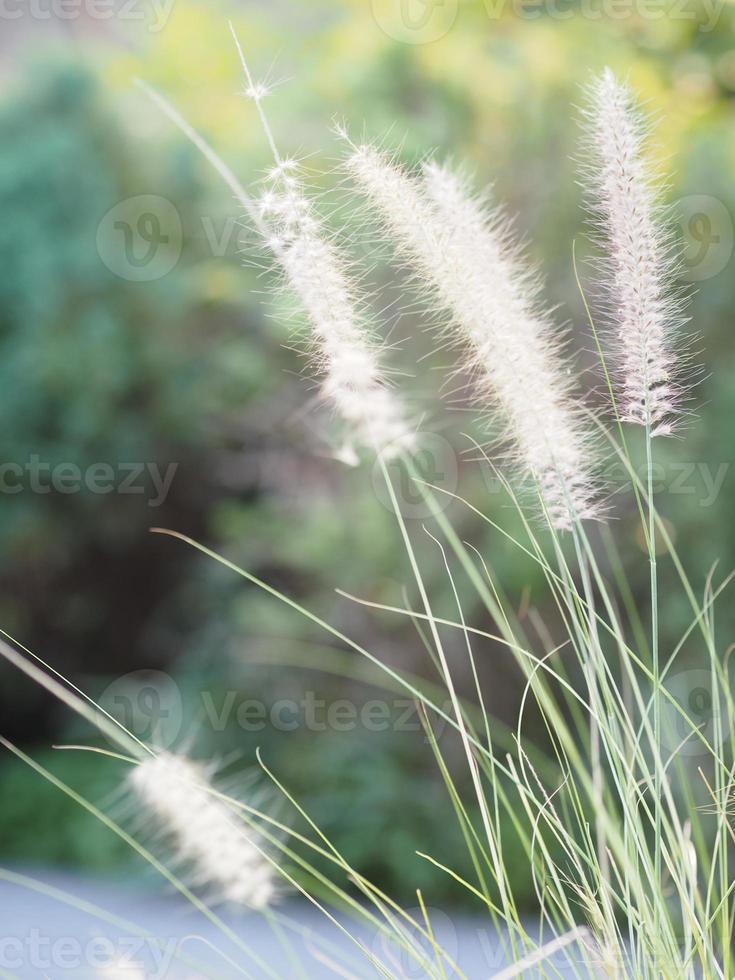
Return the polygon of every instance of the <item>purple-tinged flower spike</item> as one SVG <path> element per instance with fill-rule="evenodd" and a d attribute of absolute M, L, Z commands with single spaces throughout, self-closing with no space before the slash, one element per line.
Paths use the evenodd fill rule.
<path fill-rule="evenodd" d="M 676 375 L 682 360 L 676 348 L 675 333 L 685 320 L 679 298 L 671 288 L 676 266 L 676 253 L 665 225 L 652 171 L 644 156 L 646 121 L 636 106 L 632 90 L 607 68 L 594 84 L 585 116 L 588 148 L 582 168 L 589 205 L 599 227 L 605 253 L 601 278 L 612 327 L 615 384 L 621 419 L 648 427 L 652 436 L 671 433 L 684 390 Z"/>

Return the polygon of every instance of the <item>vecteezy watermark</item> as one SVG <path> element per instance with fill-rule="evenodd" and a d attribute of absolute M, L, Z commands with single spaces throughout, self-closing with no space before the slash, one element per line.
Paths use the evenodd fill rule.
<path fill-rule="evenodd" d="M 456 975 L 452 965 L 459 961 L 459 935 L 453 920 L 446 912 L 440 909 L 425 906 L 406 909 L 400 939 L 391 930 L 376 931 L 370 945 L 372 955 L 387 968 L 386 973 L 409 980 L 419 980 L 427 975 L 426 964 L 436 965 L 438 957 L 442 962 L 442 973 L 447 976 Z M 428 919 L 431 929 L 430 935 L 424 924 Z"/>
<path fill-rule="evenodd" d="M 727 0 L 482 0 L 489 21 L 496 21 L 506 16 L 513 16 L 522 20 L 534 20 L 542 18 L 559 21 L 574 19 L 619 21 L 633 18 L 646 21 L 675 20 L 696 23 L 703 32 L 714 30 Z M 458 11 L 458 0 L 369 0 L 375 22 L 391 38 L 409 44 L 424 44 L 439 40 L 453 27 Z"/>
<path fill-rule="evenodd" d="M 472 976 L 495 975 L 511 965 L 508 944 L 499 940 L 497 930 L 490 926 L 476 924 L 473 929 L 463 925 L 459 931 L 454 920 L 444 910 L 424 905 L 406 910 L 400 938 L 391 930 L 379 927 L 372 935 L 369 952 L 383 965 L 385 974 L 411 980 L 418 980 L 433 971 L 438 962 L 442 963 L 442 974 L 448 977 L 457 977 L 455 965 L 465 960 L 475 965 Z M 589 974 L 599 956 L 599 952 L 587 927 L 578 926 L 563 937 L 544 959 L 544 965 L 556 975 Z"/>
<path fill-rule="evenodd" d="M 654 494 L 658 496 L 668 494 L 673 496 L 682 495 L 689 496 L 701 509 L 713 506 L 719 497 L 731 467 L 731 462 L 713 463 L 689 461 L 654 462 L 651 469 Z M 620 484 L 629 486 L 630 476 L 627 469 L 621 462 L 615 462 L 604 472 L 603 477 L 606 483 L 612 486 Z M 641 484 L 645 484 L 647 477 L 647 468 L 641 464 L 636 474 Z"/>
<path fill-rule="evenodd" d="M 727 0 L 483 0 L 488 18 L 495 21 L 510 11 L 520 19 L 528 20 L 544 17 L 553 20 L 567 20 L 575 18 L 595 21 L 606 20 L 619 21 L 634 18 L 648 21 L 675 20 L 697 23 L 702 31 L 707 32 L 714 29 Z"/>
<path fill-rule="evenodd" d="M 672 755 L 694 758 L 712 755 L 715 735 L 715 700 L 718 693 L 713 688 L 713 677 L 710 669 L 682 669 L 664 680 L 664 686 L 671 698 L 661 697 L 662 719 L 662 740 L 664 747 Z M 730 740 L 733 734 L 726 730 L 725 738 Z M 725 694 L 720 691 L 720 699 L 724 704 Z"/>
<path fill-rule="evenodd" d="M 297 698 L 277 698 L 269 701 L 262 697 L 251 697 L 239 690 L 203 690 L 197 693 L 191 705 L 195 728 L 221 733 L 231 726 L 252 735 L 268 730 L 287 733 L 296 731 L 345 733 L 361 730 L 368 732 L 421 733 L 423 726 L 416 701 L 410 697 L 374 698 L 363 699 L 343 697 L 330 700 L 308 689 Z M 101 711 L 121 724 L 134 735 L 161 749 L 171 748 L 183 733 L 184 717 L 182 694 L 175 680 L 162 671 L 140 670 L 119 677 L 109 684 L 96 701 Z M 432 720 L 433 736 L 441 738 L 452 710 L 451 702 L 447 700 Z"/>
<path fill-rule="evenodd" d="M 242 731 L 258 733 L 268 729 L 281 732 L 290 732 L 301 730 L 318 733 L 327 732 L 348 733 L 359 729 L 369 732 L 421 732 L 423 728 L 416 701 L 410 698 L 370 699 L 361 702 L 345 697 L 329 700 L 319 696 L 313 691 L 307 691 L 299 698 L 280 698 L 269 703 L 262 699 L 245 697 L 239 691 L 227 691 L 216 696 L 212 692 L 202 691 L 200 718 L 216 732 L 221 732 L 232 723 Z M 439 716 L 433 728 L 436 737 L 440 737 L 445 727 L 445 719 Z M 442 709 L 446 713 L 452 710 L 448 700 Z"/>
<path fill-rule="evenodd" d="M 424 44 L 439 40 L 451 29 L 456 18 L 459 4 L 457 0 L 370 0 L 374 20 L 384 33 L 391 38 L 409 44 Z"/>
<path fill-rule="evenodd" d="M 184 233 L 181 217 L 174 203 L 158 194 L 141 194 L 122 200 L 109 209 L 99 221 L 96 234 L 97 251 L 104 265 L 118 277 L 133 282 L 149 282 L 163 278 L 176 268 L 182 254 Z M 710 195 L 695 194 L 681 197 L 674 204 L 673 210 L 679 223 L 679 237 L 683 240 L 682 273 L 690 282 L 697 282 L 712 278 L 725 269 L 731 259 L 735 240 L 735 228 L 731 213 L 723 201 Z M 203 213 L 190 230 L 192 240 L 203 241 L 207 253 L 215 258 L 238 255 L 241 249 L 242 222 L 232 215 L 217 218 Z"/>
<path fill-rule="evenodd" d="M 180 258 L 183 240 L 182 222 L 178 211 L 171 201 L 158 195 L 142 194 L 123 200 L 107 211 L 98 224 L 96 239 L 97 251 L 107 268 L 120 278 L 134 282 L 148 282 L 160 279 L 174 269 Z"/>
<path fill-rule="evenodd" d="M 391 487 L 403 517 L 422 520 L 428 518 L 437 510 L 444 510 L 451 502 L 458 486 L 459 472 L 458 455 L 451 443 L 438 433 L 423 431 L 417 434 L 415 447 L 412 453 L 412 463 L 416 476 L 410 474 L 400 458 L 388 462 L 386 467 Z M 393 512 L 394 505 L 380 460 L 376 460 L 372 470 L 372 485 L 377 497 L 386 508 Z"/>
<path fill-rule="evenodd" d="M 97 700 L 100 709 L 122 725 L 137 738 L 147 741 L 161 749 L 170 748 L 180 736 L 183 723 L 183 700 L 178 685 L 167 673 L 153 670 L 138 670 L 119 677 L 108 685 Z"/>
<path fill-rule="evenodd" d="M 725 269 L 732 257 L 734 236 L 732 216 L 725 204 L 717 198 L 706 195 L 689 195 L 679 199 L 675 206 L 684 243 L 684 252 L 682 258 L 683 275 L 691 282 L 698 282 L 713 278 Z"/>
<path fill-rule="evenodd" d="M 657 496 L 665 495 L 690 497 L 692 503 L 701 508 L 712 507 L 719 498 L 732 465 L 730 462 L 710 463 L 699 461 L 654 461 L 652 465 L 653 492 Z M 601 483 L 606 489 L 614 491 L 631 486 L 631 474 L 624 462 L 616 460 L 607 466 L 600 474 Z M 505 474 L 501 474 L 485 464 L 482 468 L 487 493 L 492 496 L 507 493 Z M 526 475 L 520 478 L 511 474 L 509 481 L 515 491 L 528 493 L 529 497 L 535 492 L 534 476 Z M 647 478 L 647 468 L 644 463 L 634 468 L 634 473 L 641 485 L 645 485 Z"/>
<path fill-rule="evenodd" d="M 387 471 L 394 497 L 404 518 L 425 520 L 438 510 L 445 510 L 456 497 L 459 480 L 459 453 L 447 439 L 436 433 L 424 432 L 418 434 L 416 451 L 411 455 L 415 474 L 411 474 L 400 459 L 388 461 Z M 717 463 L 687 460 L 655 461 L 652 465 L 653 490 L 656 495 L 687 496 L 693 505 L 703 509 L 714 506 L 722 493 L 732 465 L 729 461 Z M 511 488 L 516 493 L 535 500 L 538 491 L 532 474 L 519 474 L 502 466 L 497 469 L 481 461 L 477 462 L 483 477 L 485 491 L 489 497 L 506 496 Z M 623 462 L 614 460 L 600 472 L 601 483 L 607 490 L 614 491 L 631 486 L 631 474 Z M 372 469 L 372 484 L 377 497 L 386 508 L 392 511 L 394 504 L 379 459 Z M 647 477 L 647 467 L 641 464 L 633 470 L 639 482 L 645 484 Z"/>
<path fill-rule="evenodd" d="M 164 469 L 155 462 L 120 462 L 113 464 L 106 462 L 95 462 L 83 467 L 71 462 L 51 462 L 42 460 L 38 454 L 31 454 L 24 463 L 12 461 L 0 462 L 0 494 L 13 495 L 21 493 L 48 494 L 52 492 L 68 495 L 84 492 L 101 495 L 112 494 L 147 495 L 147 506 L 160 507 L 166 500 L 179 463 L 168 463 Z"/>
<path fill-rule="evenodd" d="M 175 205 L 165 197 L 153 194 L 141 194 L 122 200 L 109 209 L 99 221 L 96 233 L 97 252 L 105 266 L 118 277 L 133 282 L 149 282 L 161 279 L 176 268 L 182 253 L 184 234 L 181 217 Z M 230 215 L 218 220 L 207 214 L 199 216 L 200 227 L 191 228 L 191 238 L 205 240 L 207 252 L 216 258 L 239 254 L 242 223 L 234 216 Z"/>
<path fill-rule="evenodd" d="M 91 973 L 97 976 L 117 976 L 133 976 L 144 975 L 151 980 L 163 980 L 169 973 L 172 962 L 184 940 L 132 936 L 114 937 L 98 936 L 84 940 L 74 936 L 49 935 L 34 926 L 25 933 L 17 935 L 0 935 L 0 969 L 5 971 L 22 970 L 33 970 L 35 975 L 58 977 L 63 970 L 78 976 L 82 970 L 85 976 Z"/>
<path fill-rule="evenodd" d="M 23 18 L 39 21 L 57 20 L 62 21 L 76 21 L 81 19 L 89 21 L 107 21 L 112 20 L 142 24 L 149 33 L 158 33 L 165 27 L 173 7 L 175 0 L 0 0 L 0 20 L 14 21 Z"/>

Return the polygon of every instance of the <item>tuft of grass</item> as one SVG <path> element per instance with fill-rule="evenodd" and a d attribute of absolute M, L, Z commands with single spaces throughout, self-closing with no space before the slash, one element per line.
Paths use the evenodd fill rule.
<path fill-rule="evenodd" d="M 481 463 L 504 488 L 514 513 L 513 530 L 452 492 L 449 496 L 487 526 L 489 546 L 482 552 L 462 539 L 444 507 L 448 490 L 424 481 L 405 442 L 388 454 L 377 440 L 374 473 L 383 485 L 392 523 L 405 551 L 403 605 L 378 609 L 412 619 L 434 677 L 432 686 L 401 673 L 340 629 L 234 562 L 177 531 L 154 529 L 207 556 L 280 605 L 283 616 L 301 618 L 323 632 L 326 640 L 415 701 L 446 791 L 446 815 L 458 825 L 469 860 L 463 873 L 416 846 L 417 854 L 467 893 L 496 929 L 508 961 L 497 977 L 557 976 L 560 956 L 578 977 L 694 978 L 732 977 L 732 804 L 735 770 L 731 740 L 735 710 L 715 614 L 733 576 L 712 570 L 699 596 L 653 498 L 652 419 L 646 425 L 646 472 L 638 475 L 612 385 L 609 389 L 615 426 L 579 403 L 572 418 L 592 431 L 626 473 L 626 489 L 636 506 L 651 572 L 650 621 L 643 624 L 631 601 L 614 529 L 586 522 L 588 478 L 578 480 L 569 458 L 579 459 L 579 444 L 556 446 L 550 410 L 566 403 L 567 383 L 546 367 L 547 346 L 535 347 L 536 327 L 520 333 L 521 347 L 506 341 L 529 310 L 522 283 L 499 282 L 508 304 L 493 308 L 491 324 L 483 319 L 492 292 L 464 241 L 466 230 L 446 221 L 418 230 L 431 241 L 411 241 L 412 251 L 445 257 L 446 267 L 431 272 L 464 284 L 443 293 L 456 319 L 467 318 L 470 331 L 486 327 L 495 345 L 481 351 L 491 378 L 526 378 L 524 388 L 510 390 L 511 428 L 523 415 L 523 445 L 544 463 L 527 466 L 542 512 L 553 489 L 553 511 L 540 523 L 522 491 L 486 447 L 475 446 Z M 430 896 L 418 888 L 418 909 L 409 912 L 349 861 L 277 772 L 258 754 L 262 777 L 282 801 L 280 813 L 228 795 L 206 781 L 197 782 L 197 811 L 227 815 L 227 834 L 256 835 L 285 886 L 313 904 L 346 936 L 373 975 L 397 977 L 396 959 L 432 979 L 464 975 L 432 925 Z M 136 738 L 47 664 L 1 640 L 0 655 L 38 682 L 120 747 L 115 764 L 133 768 L 133 783 L 167 756 Z M 161 859 L 120 822 L 19 749 L 3 745 L 140 855 L 237 946 L 244 968 L 274 974 L 176 871 L 175 859 Z M 523 697 L 513 733 L 498 732 L 488 712 L 477 666 L 487 637 L 502 646 L 524 679 Z M 507 594 L 493 564 L 493 544 L 514 547 L 544 583 L 555 618 L 545 623 L 536 612 L 520 616 L 518 596 Z M 664 561 L 674 568 L 691 620 L 672 650 L 660 650 L 657 614 L 657 566 Z M 707 724 L 667 687 L 667 679 L 685 649 L 689 658 L 698 653 L 708 672 L 712 712 Z M 253 201 L 234 175 L 160 96 L 153 98 L 205 153 L 250 215 Z M 520 859 L 527 867 L 540 911 L 534 923 L 522 915 L 509 870 Z M 420 524 L 403 512 L 394 469 L 387 466 L 387 455 L 396 455 L 427 516 Z M 472 240 L 480 257 L 504 256 L 505 243 L 479 218 Z M 392 185 L 404 233 L 419 205 L 408 177 Z M 185 794 L 167 818 L 187 840 L 206 831 L 189 822 Z M 450 585 L 451 615 L 432 596 L 433 560 Z M 526 728 L 531 710 L 543 721 L 545 744 L 532 746 Z M 477 630 L 465 614 L 470 604 L 492 621 L 492 632 Z M 350 923 L 371 928 L 386 944 L 365 945 Z M 340 382 L 358 391 L 350 360 L 340 363 Z M 283 926 L 277 904 L 262 913 L 274 930 Z M 262 89 L 248 76 L 248 90 L 262 116 Z M 459 690 L 460 671 L 470 669 L 472 696 Z M 611 378 L 603 345 L 598 343 L 602 375 Z M 438 722 L 453 736 L 447 741 L 436 736 Z M 293 242 L 280 237 L 275 250 L 289 250 Z M 343 602 L 371 603 L 342 593 Z M 279 165 L 273 134 L 263 124 Z M 474 221 L 475 204 L 462 203 Z"/>

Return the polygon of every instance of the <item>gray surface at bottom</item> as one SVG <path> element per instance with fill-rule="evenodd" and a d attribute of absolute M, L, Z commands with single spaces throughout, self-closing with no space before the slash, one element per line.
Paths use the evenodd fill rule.
<path fill-rule="evenodd" d="M 239 912 L 223 906 L 214 910 L 222 925 L 212 921 L 178 894 L 155 892 L 149 882 L 92 878 L 57 872 L 29 873 L 47 892 L 0 878 L 0 977 L 99 978 L 110 980 L 193 980 L 200 977 L 275 977 L 281 980 L 294 978 L 373 977 L 382 975 L 358 945 L 307 900 L 287 899 L 276 907 L 274 921 L 261 914 Z M 436 939 L 459 966 L 461 974 L 445 964 L 446 980 L 464 975 L 470 980 L 492 977 L 509 962 L 490 919 L 436 909 L 428 909 Z M 389 975 L 410 980 L 430 975 L 428 970 L 370 926 L 342 920 L 362 946 L 381 962 Z M 585 969 L 576 970 L 570 961 L 572 954 L 555 956 L 543 975 L 560 977 L 590 976 Z M 422 942 L 422 954 L 433 960 L 431 944 Z M 542 976 L 531 969 L 523 977 Z M 106 918 L 93 914 L 98 909 Z"/>

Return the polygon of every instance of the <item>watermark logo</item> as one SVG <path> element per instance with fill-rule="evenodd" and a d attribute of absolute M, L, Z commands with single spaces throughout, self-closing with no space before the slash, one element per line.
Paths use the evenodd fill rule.
<path fill-rule="evenodd" d="M 715 733 L 714 720 L 714 708 L 716 692 L 713 688 L 712 673 L 706 669 L 690 669 L 678 672 L 666 680 L 665 687 L 675 703 L 664 697 L 661 698 L 662 742 L 669 753 L 691 758 L 710 756 Z"/>
<path fill-rule="evenodd" d="M 655 460 L 651 467 L 652 485 L 654 495 L 688 496 L 692 504 L 702 508 L 708 508 L 716 504 L 724 488 L 728 488 L 727 480 L 731 467 L 731 462 L 712 462 L 679 460 L 664 462 Z M 612 488 L 626 488 L 630 485 L 631 477 L 627 468 L 621 461 L 614 461 L 602 475 L 605 484 Z M 647 466 L 642 463 L 634 468 L 639 482 L 644 485 L 647 477 Z"/>
<path fill-rule="evenodd" d="M 86 22 L 109 21 L 127 22 L 144 25 L 150 33 L 158 33 L 164 28 L 170 16 L 175 0 L 0 0 L 0 20 L 16 21 L 25 17 L 37 21 L 55 20 L 65 22 L 82 20 Z"/>
<path fill-rule="evenodd" d="M 523 21 L 545 20 L 562 21 L 577 19 L 592 21 L 623 21 L 631 19 L 648 22 L 679 21 L 690 23 L 704 33 L 712 31 L 717 25 L 727 0 L 482 0 L 488 21 L 493 22 L 511 16 Z M 451 30 L 457 17 L 458 0 L 370 0 L 374 19 L 383 32 L 394 40 L 409 44 L 424 44 L 439 40 Z"/>
<path fill-rule="evenodd" d="M 682 21 L 695 24 L 703 32 L 710 32 L 717 24 L 726 0 L 483 0 L 487 15 L 490 20 L 497 20 L 509 13 L 523 20 L 536 20 L 541 18 L 557 21 L 576 19 L 594 21 L 623 21 L 635 18 L 642 21 Z"/>
<path fill-rule="evenodd" d="M 676 209 L 680 222 L 680 228 L 684 242 L 684 252 L 682 257 L 683 275 L 691 282 L 700 282 L 712 278 L 722 272 L 729 263 L 733 249 L 733 221 L 729 210 L 721 200 L 707 195 L 690 195 L 679 199 Z"/>
<path fill-rule="evenodd" d="M 172 965 L 183 944 L 190 939 L 201 939 L 197 935 L 180 939 L 157 937 L 123 936 L 116 937 L 100 935 L 83 939 L 69 935 L 49 935 L 34 926 L 25 933 L 16 935 L 0 935 L 0 970 L 22 970 L 24 975 L 55 977 L 62 975 L 105 977 L 109 979 L 144 976 L 152 980 L 161 980 L 172 975 Z"/>
<path fill-rule="evenodd" d="M 388 462 L 387 468 L 395 496 L 404 518 L 424 520 L 431 516 L 435 509 L 442 510 L 449 506 L 458 487 L 459 471 L 457 454 L 451 443 L 439 434 L 426 431 L 417 434 L 417 442 L 412 454 L 413 467 L 416 472 L 416 480 L 408 471 L 404 463 L 399 458 Z M 380 462 L 376 461 L 372 470 L 372 484 L 377 497 L 388 510 L 393 511 L 393 505 Z M 426 491 L 434 500 L 427 500 L 417 480 L 427 484 Z"/>
<path fill-rule="evenodd" d="M 408 44 L 417 45 L 434 42 L 445 36 L 454 24 L 458 9 L 458 0 L 370 0 L 374 19 L 383 32 L 392 39 Z"/>
<path fill-rule="evenodd" d="M 105 214 L 99 223 L 96 238 L 97 251 L 107 268 L 118 277 L 133 282 L 148 282 L 161 279 L 175 268 L 181 255 L 183 238 L 181 217 L 172 202 L 158 195 L 145 194 L 132 197 L 118 203 Z"/>
<path fill-rule="evenodd" d="M 310 690 L 305 691 L 300 698 L 279 698 L 269 703 L 260 698 L 246 697 L 239 691 L 232 690 L 216 693 L 207 690 L 200 692 L 201 704 L 197 724 L 215 732 L 221 732 L 232 725 L 247 733 L 258 733 L 268 730 L 279 732 L 306 731 L 312 733 L 334 732 L 344 734 L 360 730 L 372 733 L 392 732 L 401 733 L 419 733 L 424 731 L 416 700 L 397 697 L 387 700 L 374 698 L 362 701 L 347 698 L 327 699 Z M 434 736 L 440 738 L 445 730 L 447 713 L 451 711 L 451 703 L 447 701 L 440 707 L 444 715 L 438 715 L 433 726 Z"/>
<path fill-rule="evenodd" d="M 229 729 L 255 735 L 268 731 L 283 733 L 297 732 L 347 734 L 355 731 L 420 735 L 424 728 L 417 701 L 411 697 L 375 698 L 325 697 L 312 690 L 305 690 L 299 697 L 266 699 L 249 695 L 239 689 L 216 690 L 203 689 L 191 695 L 186 717 L 191 718 L 191 728 L 219 734 Z M 174 679 L 163 671 L 142 669 L 125 674 L 109 683 L 97 700 L 99 711 L 105 715 L 115 720 L 137 738 L 161 750 L 174 748 L 185 730 L 185 714 L 182 692 Z M 433 738 L 443 738 L 451 713 L 451 703 L 448 699 L 439 705 L 432 719 Z"/>
<path fill-rule="evenodd" d="M 13 495 L 21 493 L 47 494 L 54 492 L 64 495 L 71 495 L 84 492 L 96 495 L 118 494 L 123 495 L 147 495 L 147 506 L 158 507 L 165 503 L 179 463 L 169 463 L 165 468 L 154 462 L 119 462 L 114 465 L 107 462 L 94 462 L 82 467 L 70 461 L 53 462 L 45 461 L 37 454 L 31 454 L 23 464 L 13 461 L 0 462 L 0 495 Z"/>
<path fill-rule="evenodd" d="M 387 968 L 387 973 L 404 978 L 422 978 L 427 976 L 427 965 L 434 967 L 439 956 L 443 965 L 443 973 L 448 976 L 456 974 L 451 965 L 458 962 L 459 941 L 456 927 L 452 919 L 441 909 L 416 907 L 406 910 L 412 922 L 401 921 L 403 934 L 400 942 L 392 932 L 380 931 L 376 933 L 371 944 L 371 954 Z M 430 923 L 431 935 L 426 928 L 425 919 Z"/>
<path fill-rule="evenodd" d="M 180 736 L 183 722 L 183 706 L 181 693 L 175 681 L 166 673 L 153 670 L 138 670 L 117 678 L 104 690 L 98 700 L 99 707 L 128 730 L 134 736 L 161 749 L 170 748 Z"/>

